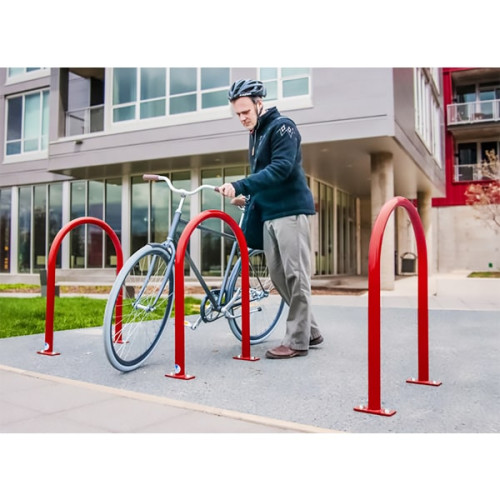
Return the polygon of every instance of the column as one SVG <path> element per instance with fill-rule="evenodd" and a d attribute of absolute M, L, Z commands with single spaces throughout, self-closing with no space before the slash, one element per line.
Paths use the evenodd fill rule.
<path fill-rule="evenodd" d="M 433 253 L 432 228 L 432 195 L 430 191 L 419 191 L 417 194 L 418 211 L 421 219 L 425 235 L 428 259 L 428 275 L 434 274 L 435 270 L 435 264 L 436 260 Z"/>
<path fill-rule="evenodd" d="M 394 197 L 394 174 L 393 155 L 390 153 L 376 153 L 371 155 L 371 203 L 372 227 L 382 208 L 385 203 Z M 395 242 L 394 211 L 387 223 L 384 234 L 383 241 L 380 266 L 381 270 L 381 290 L 394 290 L 395 250 Z"/>

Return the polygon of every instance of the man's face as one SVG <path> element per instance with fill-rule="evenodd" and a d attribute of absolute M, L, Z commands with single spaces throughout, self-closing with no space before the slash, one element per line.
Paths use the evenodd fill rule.
<path fill-rule="evenodd" d="M 262 105 L 259 101 L 256 105 L 250 97 L 241 97 L 236 100 L 232 102 L 233 109 L 235 113 L 238 117 L 242 125 L 250 131 L 254 129 L 257 123 L 258 119 L 258 110 L 261 109 Z"/>

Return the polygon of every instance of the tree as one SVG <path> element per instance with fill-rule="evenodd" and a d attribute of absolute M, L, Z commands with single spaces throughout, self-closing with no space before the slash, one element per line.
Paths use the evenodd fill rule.
<path fill-rule="evenodd" d="M 498 156 L 494 150 L 485 151 L 486 157 L 480 165 L 480 170 L 483 182 L 470 184 L 466 190 L 466 204 L 473 207 L 476 212 L 477 218 L 484 222 L 489 227 L 493 229 L 496 233 L 500 232 L 500 161 Z"/>

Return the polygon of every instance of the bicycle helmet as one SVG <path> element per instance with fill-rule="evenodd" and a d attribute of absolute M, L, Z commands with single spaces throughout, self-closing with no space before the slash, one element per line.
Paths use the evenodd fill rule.
<path fill-rule="evenodd" d="M 231 102 L 241 97 L 266 97 L 267 92 L 264 86 L 261 81 L 253 80 L 245 80 L 241 79 L 233 83 L 231 87 L 228 92 L 228 98 L 230 102 Z"/>

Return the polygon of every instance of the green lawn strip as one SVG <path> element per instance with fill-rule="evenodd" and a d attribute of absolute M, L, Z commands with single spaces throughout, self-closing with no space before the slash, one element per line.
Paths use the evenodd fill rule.
<path fill-rule="evenodd" d="M 500 272 L 490 271 L 485 271 L 483 272 L 472 272 L 467 276 L 470 278 L 500 278 Z"/>
<path fill-rule="evenodd" d="M 36 334 L 45 332 L 46 299 L 42 297 L 21 298 L 17 297 L 0 297 L 0 338 Z M 102 322 L 107 300 L 84 297 L 55 297 L 54 312 L 54 331 L 67 330 L 102 326 Z M 185 297 L 185 315 L 198 314 L 200 300 L 192 297 Z"/>

